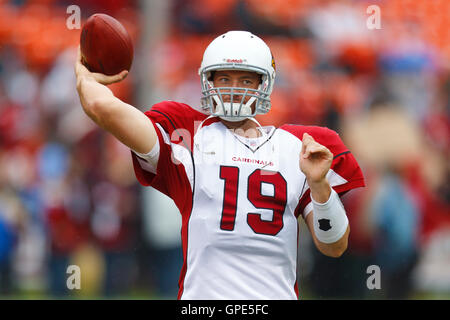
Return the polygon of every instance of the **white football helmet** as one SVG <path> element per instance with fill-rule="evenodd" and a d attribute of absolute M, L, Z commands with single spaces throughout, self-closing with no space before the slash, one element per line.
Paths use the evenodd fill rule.
<path fill-rule="evenodd" d="M 203 110 L 210 112 L 211 115 L 216 116 L 229 121 L 241 121 L 249 117 L 253 117 L 257 114 L 264 114 L 268 112 L 271 106 L 270 97 L 273 87 L 275 78 L 275 63 L 271 52 L 269 48 L 263 40 L 249 32 L 245 31 L 230 31 L 214 39 L 205 50 L 202 62 L 199 70 L 199 74 L 201 78 L 202 94 L 201 102 Z M 226 87 L 214 88 L 212 80 L 212 72 L 218 70 L 239 70 L 255 72 L 261 75 L 261 83 L 257 89 L 242 88 L 234 87 Z M 223 95 L 231 95 L 230 102 L 224 102 Z M 233 102 L 233 95 L 240 96 L 240 103 Z M 244 104 L 245 98 L 250 95 L 250 99 Z M 255 102 L 255 107 L 253 111 L 251 105 Z"/>

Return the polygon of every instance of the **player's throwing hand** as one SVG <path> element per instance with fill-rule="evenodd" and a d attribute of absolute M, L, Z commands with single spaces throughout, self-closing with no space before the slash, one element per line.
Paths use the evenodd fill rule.
<path fill-rule="evenodd" d="M 333 160 L 333 155 L 329 149 L 315 141 L 313 137 L 307 133 L 304 133 L 302 141 L 302 148 L 300 156 L 300 169 L 305 175 L 309 185 L 325 180 L 326 175 L 330 168 Z"/>
<path fill-rule="evenodd" d="M 122 81 L 128 75 L 128 71 L 126 69 L 118 74 L 110 76 L 100 73 L 90 72 L 82 62 L 82 57 L 80 47 L 78 49 L 76 62 L 75 65 L 75 72 L 77 79 L 77 84 L 81 78 L 86 77 L 91 78 L 103 85 L 107 85 L 118 82 Z"/>

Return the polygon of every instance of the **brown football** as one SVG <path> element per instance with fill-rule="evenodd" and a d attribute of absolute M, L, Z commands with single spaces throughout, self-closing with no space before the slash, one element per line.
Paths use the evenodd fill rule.
<path fill-rule="evenodd" d="M 93 15 L 88 18 L 82 29 L 80 39 L 80 46 L 83 63 L 91 72 L 97 72 L 109 75 L 114 75 L 119 73 L 124 70 L 130 70 L 133 58 L 134 51 L 131 38 L 124 26 L 116 19 L 108 15 L 99 13 Z"/>

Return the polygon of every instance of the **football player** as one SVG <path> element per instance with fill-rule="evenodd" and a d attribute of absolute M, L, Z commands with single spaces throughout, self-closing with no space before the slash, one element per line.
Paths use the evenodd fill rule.
<path fill-rule="evenodd" d="M 270 97 L 276 76 L 275 63 L 269 47 L 257 36 L 245 31 L 230 31 L 214 39 L 205 50 L 199 73 L 202 89 L 201 112 L 185 104 L 171 101 L 158 103 L 144 113 L 115 97 L 105 85 L 122 80 L 127 75 L 126 71 L 114 76 L 92 73 L 82 65 L 79 54 L 75 67 L 78 91 L 83 109 L 90 118 L 130 148 L 136 177 L 143 186 L 151 186 L 171 197 L 181 212 L 182 226 L 181 234 L 184 260 L 179 281 L 179 299 L 298 299 L 297 271 L 298 217 L 304 218 L 317 248 L 327 256 L 340 257 L 346 249 L 350 226 L 340 196 L 352 189 L 364 186 L 364 177 L 355 159 L 335 131 L 322 127 L 291 125 L 261 127 L 254 117 L 269 112 L 271 105 Z"/>

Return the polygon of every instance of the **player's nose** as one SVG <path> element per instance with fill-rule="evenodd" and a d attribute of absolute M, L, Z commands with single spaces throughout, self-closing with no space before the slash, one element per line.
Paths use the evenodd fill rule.
<path fill-rule="evenodd" d="M 241 90 L 227 90 L 226 94 L 223 94 L 223 101 L 226 102 L 231 102 L 231 100 L 233 100 L 232 102 L 236 103 L 240 103 L 242 101 L 243 93 L 242 95 L 243 91 Z M 232 94 L 227 94 L 230 93 Z"/>
<path fill-rule="evenodd" d="M 235 103 L 240 103 L 242 100 L 242 95 L 245 91 L 246 90 L 239 89 L 233 89 L 235 88 L 241 88 L 240 84 L 239 79 L 232 79 L 230 84 L 230 88 L 234 88 L 232 89 L 225 88 L 221 90 L 223 93 L 227 93 L 223 95 L 223 101 L 226 102 L 231 102 L 232 98 L 232 102 Z M 228 94 L 228 93 L 230 93 L 232 94 Z"/>
<path fill-rule="evenodd" d="M 230 81 L 230 87 L 235 88 L 243 87 L 242 86 L 242 84 L 239 78 L 231 78 Z"/>

